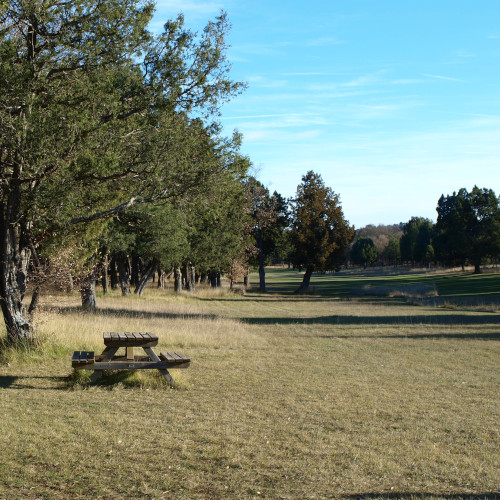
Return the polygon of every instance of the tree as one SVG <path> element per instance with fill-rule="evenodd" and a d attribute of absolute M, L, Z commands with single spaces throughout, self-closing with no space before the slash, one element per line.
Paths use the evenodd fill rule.
<path fill-rule="evenodd" d="M 433 230 L 433 223 L 428 219 L 420 217 L 412 217 L 408 222 L 403 225 L 403 234 L 400 239 L 401 260 L 411 262 L 413 267 L 416 262 L 426 262 L 426 258 L 428 247 L 431 243 L 431 239 Z"/>
<path fill-rule="evenodd" d="M 165 200 L 180 196 L 202 184 L 208 172 L 186 161 L 186 130 L 192 122 L 190 114 L 207 117 L 216 112 L 219 104 L 243 88 L 226 77 L 229 66 L 225 57 L 225 34 L 229 26 L 224 14 L 208 24 L 199 39 L 183 27 L 183 16 L 165 24 L 164 33 L 155 37 L 147 29 L 154 4 L 137 0 L 77 0 L 70 2 L 51 0 L 17 0 L 0 5 L 0 301 L 9 340 L 14 342 L 32 339 L 34 328 L 23 301 L 30 268 L 47 238 L 62 241 L 69 228 L 118 213 L 138 203 Z"/>
<path fill-rule="evenodd" d="M 325 186 L 324 182 L 319 174 L 310 171 L 303 176 L 295 197 L 291 202 L 291 238 L 294 249 L 291 262 L 296 266 L 302 266 L 306 268 L 302 283 L 299 290 L 304 291 L 308 290 L 313 270 L 329 270 L 338 268 L 345 261 L 345 250 L 354 237 L 354 229 L 344 217 L 338 195 L 330 188 Z"/>
<path fill-rule="evenodd" d="M 500 253 L 500 209 L 499 200 L 492 189 L 474 187 L 469 193 L 464 187 L 451 195 L 441 196 L 438 202 L 437 210 L 438 214 L 435 231 L 435 250 L 438 258 L 442 261 L 449 264 L 465 264 L 468 260 L 474 265 L 476 274 L 481 272 L 481 265 L 483 260 L 488 257 L 498 257 Z"/>
<path fill-rule="evenodd" d="M 401 257 L 400 246 L 399 239 L 391 235 L 389 238 L 388 243 L 385 249 L 384 248 L 383 256 L 386 261 L 394 265 L 400 261 Z"/>
<path fill-rule="evenodd" d="M 351 258 L 355 263 L 359 265 L 363 265 L 365 269 L 369 265 L 374 264 L 377 260 L 379 255 L 376 246 L 370 238 L 359 238 L 354 244 L 351 251 Z"/>
<path fill-rule="evenodd" d="M 260 291 L 266 291 L 265 276 L 265 267 L 266 261 L 276 248 L 276 240 L 287 225 L 287 210 L 285 200 L 276 191 L 271 195 L 266 187 L 253 177 L 250 177 L 246 184 L 246 199 L 252 223 L 252 232 L 255 239 L 257 263 L 259 271 L 259 287 Z"/>

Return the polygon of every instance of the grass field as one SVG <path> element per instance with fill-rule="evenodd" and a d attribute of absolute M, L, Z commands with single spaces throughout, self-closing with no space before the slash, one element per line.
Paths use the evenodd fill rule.
<path fill-rule="evenodd" d="M 267 273 L 269 293 L 238 294 L 204 291 L 192 296 L 148 289 L 143 297 L 121 297 L 114 293 L 98 299 L 99 314 L 82 314 L 77 295 L 46 296 L 39 318 L 39 330 L 44 341 L 41 347 L 28 353 L 4 349 L 0 366 L 0 499 L 124 498 L 170 498 L 193 499 L 238 498 L 307 499 L 342 498 L 500 499 L 500 314 L 477 309 L 410 305 L 402 296 L 351 296 L 350 289 L 360 286 L 382 286 L 433 282 L 440 296 L 473 296 L 482 294 L 491 299 L 500 294 L 500 275 L 418 274 L 380 276 L 357 274 L 313 276 L 311 295 L 293 295 L 301 277 L 292 271 L 274 270 Z M 190 356 L 193 362 L 188 370 L 171 371 L 179 386 L 172 390 L 153 372 L 112 374 L 96 385 L 87 385 L 85 377 L 73 375 L 70 360 L 73 349 L 102 350 L 102 331 L 149 331 L 160 335 L 160 350 L 175 350 Z"/>

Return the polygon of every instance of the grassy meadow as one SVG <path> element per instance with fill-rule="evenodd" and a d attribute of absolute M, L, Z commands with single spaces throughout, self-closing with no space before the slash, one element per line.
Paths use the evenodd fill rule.
<path fill-rule="evenodd" d="M 232 498 L 313 499 L 335 498 L 500 499 L 500 353 L 499 274 L 428 273 L 382 274 L 351 272 L 312 277 L 313 294 L 294 295 L 301 278 L 297 271 L 268 270 L 268 293 L 249 292 L 244 295 L 200 289 L 194 296 L 149 288 L 142 297 L 122 297 L 116 292 L 98 298 L 98 314 L 81 313 L 78 294 L 46 295 L 37 321 L 42 343 L 37 349 L 17 352 L 4 347 L 0 363 L 0 499 L 132 498 L 201 499 Z M 88 384 L 88 373 L 72 373 L 71 358 L 72 350 L 103 350 L 102 331 L 150 331 L 160 336 L 158 350 L 179 351 L 193 359 L 188 370 L 170 370 L 178 385 L 172 389 L 155 371 L 110 373 L 95 384 Z M 431 285 L 443 302 L 414 304 L 414 297 L 389 291 L 405 285 Z M 384 286 L 388 293 L 368 293 Z"/>

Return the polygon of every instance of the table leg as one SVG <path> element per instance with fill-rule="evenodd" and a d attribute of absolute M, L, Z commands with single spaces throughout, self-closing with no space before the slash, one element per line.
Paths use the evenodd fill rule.
<path fill-rule="evenodd" d="M 100 359 L 100 362 L 106 362 L 112 360 L 113 356 L 115 355 L 119 348 L 117 347 L 106 347 L 100 356 L 104 356 Z M 97 381 L 102 375 L 102 370 L 94 370 L 89 382 L 93 383 Z"/>
<path fill-rule="evenodd" d="M 148 347 L 143 347 L 143 348 L 146 353 L 151 359 L 153 361 L 157 362 L 161 362 L 161 361 L 157 355 L 153 350 L 152 348 Z M 167 369 L 159 369 L 160 372 L 169 384 L 174 385 L 175 385 L 175 381 L 168 371 Z"/>

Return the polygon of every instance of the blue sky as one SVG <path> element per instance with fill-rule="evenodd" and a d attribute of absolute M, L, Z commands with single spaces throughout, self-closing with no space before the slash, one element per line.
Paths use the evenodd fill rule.
<path fill-rule="evenodd" d="M 228 135 L 236 128 L 244 135 L 243 151 L 253 162 L 257 176 L 271 191 L 276 190 L 286 197 L 293 196 L 303 174 L 309 170 L 320 173 L 326 184 L 339 194 L 346 218 L 356 226 L 405 222 L 413 215 L 436 219 L 435 207 L 441 194 L 450 194 L 462 187 L 488 187 L 500 195 L 500 1 L 496 0 L 426 0 L 407 2 L 388 0 L 213 0 L 158 0 L 153 28 L 182 11 L 189 27 L 197 31 L 224 8 L 233 27 L 228 39 L 233 79 L 248 82 L 248 91 L 223 107 L 221 120 Z"/>

